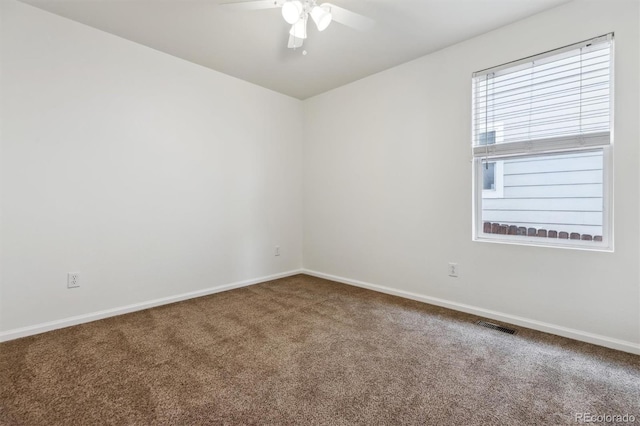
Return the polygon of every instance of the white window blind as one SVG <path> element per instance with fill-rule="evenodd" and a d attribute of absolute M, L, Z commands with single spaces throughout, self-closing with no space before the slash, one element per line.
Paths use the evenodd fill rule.
<path fill-rule="evenodd" d="M 526 152 L 532 153 L 586 147 L 604 146 L 610 144 L 612 53 L 612 34 L 601 37 L 501 66 L 475 73 L 473 77 L 473 126 L 474 130 L 473 151 L 475 157 L 507 155 Z"/>
<path fill-rule="evenodd" d="M 475 73 L 472 77 L 473 103 L 473 137 L 471 142 L 473 155 L 474 227 L 473 240 L 603 250 L 613 250 L 612 160 L 613 70 L 613 33 Z"/>

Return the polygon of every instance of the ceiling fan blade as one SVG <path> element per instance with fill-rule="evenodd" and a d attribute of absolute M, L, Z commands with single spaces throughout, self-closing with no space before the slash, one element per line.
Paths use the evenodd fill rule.
<path fill-rule="evenodd" d="M 376 22 L 372 19 L 332 4 L 330 3 L 325 3 L 320 6 L 326 6 L 329 8 L 332 15 L 332 20 L 342 24 L 361 31 L 365 31 L 371 29 Z"/>
<path fill-rule="evenodd" d="M 218 4 L 228 10 L 256 10 L 273 8 L 277 8 L 282 6 L 283 0 L 255 0 L 253 1 L 246 1 L 236 2 L 222 3 Z"/>

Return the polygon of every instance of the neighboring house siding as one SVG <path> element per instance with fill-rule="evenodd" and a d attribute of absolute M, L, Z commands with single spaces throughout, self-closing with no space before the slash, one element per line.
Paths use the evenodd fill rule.
<path fill-rule="evenodd" d="M 483 197 L 483 221 L 543 229 L 594 235 L 602 235 L 603 213 L 603 152 L 581 153 L 503 161 L 503 196 L 498 198 L 490 197 Z"/>

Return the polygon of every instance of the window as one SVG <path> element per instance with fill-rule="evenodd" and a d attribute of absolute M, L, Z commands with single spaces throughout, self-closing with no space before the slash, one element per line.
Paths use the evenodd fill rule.
<path fill-rule="evenodd" d="M 482 188 L 483 198 L 503 198 L 503 161 L 485 161 L 482 173 Z"/>
<path fill-rule="evenodd" d="M 486 161 L 482 173 L 483 187 L 482 185 L 483 198 L 499 198 L 503 197 L 503 161 Z M 501 123 L 493 123 L 492 130 L 488 130 L 480 133 L 478 139 L 479 145 L 494 145 L 496 142 L 501 143 L 503 140 L 503 129 Z"/>
<path fill-rule="evenodd" d="M 612 178 L 612 92 L 613 34 L 604 36 L 473 74 L 473 136 L 474 240 L 531 244 L 612 250 L 612 213 L 611 192 Z"/>
<path fill-rule="evenodd" d="M 480 133 L 479 138 L 479 145 L 490 145 L 495 144 L 496 140 L 496 130 L 490 130 L 492 131 L 487 131 Z"/>
<path fill-rule="evenodd" d="M 483 171 L 483 191 L 495 191 L 495 180 L 496 182 L 495 174 L 496 162 L 485 162 L 485 168 Z"/>

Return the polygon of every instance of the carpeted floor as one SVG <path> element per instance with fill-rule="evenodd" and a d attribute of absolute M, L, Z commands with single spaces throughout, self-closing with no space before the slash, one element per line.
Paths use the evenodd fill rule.
<path fill-rule="evenodd" d="M 476 317 L 303 275 L 287 278 L 0 344 L 0 425 L 189 424 L 353 424 L 492 425 L 575 424 L 575 413 L 608 414 L 632 414 L 640 422 L 640 357 L 525 329 L 513 336 L 474 325 Z"/>

